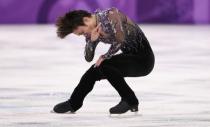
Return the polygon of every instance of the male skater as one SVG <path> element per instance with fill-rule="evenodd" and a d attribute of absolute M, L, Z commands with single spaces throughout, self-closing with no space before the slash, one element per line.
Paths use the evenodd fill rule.
<path fill-rule="evenodd" d="M 135 23 L 120 11 L 116 8 L 111 8 L 103 11 L 99 10 L 96 11 L 92 14 L 83 10 L 77 10 L 66 13 L 63 17 L 59 17 L 56 24 L 57 28 L 57 35 L 61 38 L 65 37 L 71 33 L 78 35 L 84 35 L 86 38 L 85 53 L 84 51 L 85 58 L 88 62 L 92 61 L 95 53 L 95 49 L 99 42 L 107 43 L 111 45 L 107 53 L 100 56 L 96 63 L 91 66 L 84 74 L 81 78 L 79 83 L 73 92 L 70 98 L 66 101 L 58 104 L 54 107 L 53 111 L 57 113 L 64 113 L 69 112 L 73 113 L 77 111 L 83 104 L 84 99 L 88 93 L 92 90 L 96 81 L 103 79 L 107 79 L 111 85 L 115 88 L 121 97 L 121 101 L 117 105 L 113 107 L 109 110 L 111 114 L 119 114 L 127 112 L 129 110 L 133 112 L 137 112 L 139 103 L 138 100 L 133 91 L 128 85 L 123 77 L 134 77 L 145 76 L 149 74 L 153 69 L 155 61 L 155 57 L 148 41 L 144 34 L 137 24 Z M 122 53 L 115 55 L 120 49 Z"/>

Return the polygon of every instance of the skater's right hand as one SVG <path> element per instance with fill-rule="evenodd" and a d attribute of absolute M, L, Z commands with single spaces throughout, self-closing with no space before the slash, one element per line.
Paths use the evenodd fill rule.
<path fill-rule="evenodd" d="M 91 41 L 96 41 L 100 35 L 101 29 L 101 23 L 99 23 L 96 27 L 91 33 Z"/>

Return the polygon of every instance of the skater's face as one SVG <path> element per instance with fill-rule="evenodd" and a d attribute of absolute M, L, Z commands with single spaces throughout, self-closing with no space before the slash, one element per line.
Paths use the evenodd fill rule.
<path fill-rule="evenodd" d="M 95 28 L 95 24 L 93 18 L 91 17 L 85 17 L 84 16 L 83 21 L 85 25 L 83 26 L 79 26 L 72 32 L 77 35 L 78 35 L 78 36 L 87 34 L 91 34 L 92 30 Z"/>

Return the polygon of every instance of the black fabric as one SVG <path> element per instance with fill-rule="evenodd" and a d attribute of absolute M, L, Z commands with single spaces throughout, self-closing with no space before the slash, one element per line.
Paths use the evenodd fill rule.
<path fill-rule="evenodd" d="M 118 54 L 114 56 L 109 59 L 105 59 L 101 64 L 99 67 L 94 68 L 93 64 L 85 73 L 80 80 L 79 84 L 77 86 L 74 90 L 70 98 L 70 102 L 71 106 L 74 110 L 75 111 L 79 109 L 83 104 L 84 99 L 88 93 L 92 90 L 96 81 L 101 81 L 99 80 L 107 79 L 110 83 L 117 91 L 123 100 L 125 100 L 128 104 L 133 105 L 139 104 L 138 100 L 133 91 L 128 85 L 125 80 L 124 77 L 134 77 L 145 76 L 149 74 L 153 69 L 155 61 L 155 57 L 149 45 L 148 49 L 143 52 L 140 51 L 135 54 L 126 54 L 124 53 Z M 139 85 L 141 84 L 137 84 L 135 85 Z"/>

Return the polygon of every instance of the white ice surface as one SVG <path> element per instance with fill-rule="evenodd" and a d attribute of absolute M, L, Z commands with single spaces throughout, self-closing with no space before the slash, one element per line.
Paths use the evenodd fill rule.
<path fill-rule="evenodd" d="M 92 92 L 87 97 L 82 108 L 75 114 L 54 114 L 50 112 L 54 105 L 69 98 L 73 90 L 78 83 L 82 75 L 97 59 L 99 55 L 106 52 L 110 45 L 100 43 L 96 51 L 96 55 L 92 63 L 86 63 L 83 55 L 84 51 L 84 38 L 71 35 L 63 40 L 56 38 L 56 28 L 52 25 L 27 25 L 17 26 L 0 26 L 0 127 L 165 127 L 210 127 L 210 26 L 187 26 L 149 25 L 142 25 L 143 30 L 147 36 L 154 51 L 156 59 L 155 67 L 152 73 L 145 77 L 130 78 L 126 78 L 127 82 L 135 92 L 140 101 L 139 112 L 137 116 L 129 113 L 119 116 L 109 117 L 109 108 L 117 104 L 120 99 L 118 94 L 106 80 L 102 80 L 96 84 Z"/>

